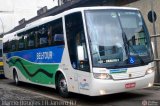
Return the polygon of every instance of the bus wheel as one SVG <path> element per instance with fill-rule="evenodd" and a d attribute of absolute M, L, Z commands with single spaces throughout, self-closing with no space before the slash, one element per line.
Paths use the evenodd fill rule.
<path fill-rule="evenodd" d="M 20 85 L 19 78 L 18 80 L 18 75 L 16 71 L 14 71 L 14 80 L 16 85 Z"/>
<path fill-rule="evenodd" d="M 58 89 L 59 92 L 61 96 L 66 98 L 69 97 L 69 91 L 68 93 L 67 83 L 65 78 L 63 74 L 60 74 L 58 77 L 57 85 Z"/>

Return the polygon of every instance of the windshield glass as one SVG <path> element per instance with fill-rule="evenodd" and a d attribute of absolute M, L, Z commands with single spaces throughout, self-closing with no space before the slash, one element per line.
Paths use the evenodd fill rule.
<path fill-rule="evenodd" d="M 89 11 L 85 11 L 86 20 L 89 38 L 91 53 L 92 54 L 93 66 L 98 67 L 110 67 L 114 68 L 119 67 L 124 67 L 128 65 L 132 66 L 135 65 L 139 65 L 146 64 L 152 60 L 152 55 L 150 42 L 149 35 L 143 20 L 142 19 L 140 12 L 136 10 L 87 10 Z"/>

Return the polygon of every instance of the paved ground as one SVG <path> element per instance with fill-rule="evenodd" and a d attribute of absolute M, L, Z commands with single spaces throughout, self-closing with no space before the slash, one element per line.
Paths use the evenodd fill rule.
<path fill-rule="evenodd" d="M 36 89 L 38 90 L 40 86 L 36 86 L 34 90 L 30 89 L 28 89 L 34 87 L 34 85 L 24 83 L 23 82 L 21 86 L 16 86 L 13 81 L 7 79 L 3 79 L 3 81 L 1 78 L 0 83 L 0 106 L 55 106 L 53 105 L 61 106 L 61 105 L 63 106 L 71 104 L 75 105 L 71 102 L 73 101 L 63 101 L 59 99 L 55 99 L 54 97 L 50 97 L 46 95 L 41 94 L 37 92 L 36 93 Z M 42 90 L 44 88 L 41 88 L 42 92 L 46 92 Z"/>
<path fill-rule="evenodd" d="M 6 79 L 3 80 L 0 80 L 0 106 L 25 106 L 52 106 L 56 105 L 60 106 L 65 105 L 63 106 L 69 105 L 76 106 L 74 105 L 83 106 L 89 106 L 93 105 L 98 106 L 160 106 L 160 87 L 154 87 L 147 89 L 133 91 L 125 93 L 122 93 L 104 96 L 96 97 L 91 97 L 83 95 L 76 94 L 72 94 L 71 98 L 65 99 L 59 96 L 57 92 L 53 89 L 24 83 L 20 86 L 15 86 L 14 82 L 10 80 Z"/>

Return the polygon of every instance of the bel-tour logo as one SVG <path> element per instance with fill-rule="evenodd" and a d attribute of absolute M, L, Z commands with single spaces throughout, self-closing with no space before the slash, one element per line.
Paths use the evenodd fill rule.
<path fill-rule="evenodd" d="M 39 52 L 36 54 L 37 60 L 45 60 L 43 59 L 47 60 L 52 59 L 53 55 L 52 51 L 49 51 L 45 52 Z"/>

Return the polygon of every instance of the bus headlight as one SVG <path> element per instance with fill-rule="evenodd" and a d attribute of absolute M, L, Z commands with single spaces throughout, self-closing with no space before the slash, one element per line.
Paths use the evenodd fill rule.
<path fill-rule="evenodd" d="M 152 67 L 148 69 L 147 68 L 146 75 L 149 74 L 153 73 L 155 71 L 155 67 Z"/>
<path fill-rule="evenodd" d="M 112 78 L 109 74 L 105 73 L 93 73 L 94 77 L 94 78 L 99 79 L 105 79 L 103 80 L 108 79 L 112 79 Z"/>

